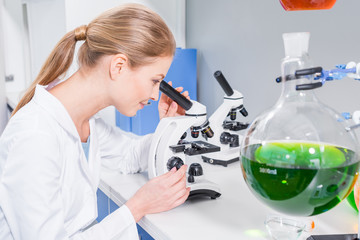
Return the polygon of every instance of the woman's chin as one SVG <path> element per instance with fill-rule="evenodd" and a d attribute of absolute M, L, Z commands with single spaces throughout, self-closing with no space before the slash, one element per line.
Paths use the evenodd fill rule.
<path fill-rule="evenodd" d="M 126 114 L 122 114 L 128 117 L 132 117 L 136 116 L 137 111 L 135 112 L 131 112 Z"/>
<path fill-rule="evenodd" d="M 136 110 L 130 111 L 132 110 L 128 111 L 120 111 L 117 109 L 122 115 L 129 117 L 134 117 L 136 114 L 138 110 Z"/>

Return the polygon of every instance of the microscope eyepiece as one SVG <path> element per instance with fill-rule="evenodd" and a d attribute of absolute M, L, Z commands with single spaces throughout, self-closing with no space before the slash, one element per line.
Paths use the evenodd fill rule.
<path fill-rule="evenodd" d="M 182 95 L 175 89 L 166 82 L 165 81 L 161 81 L 160 86 L 160 90 L 169 97 L 177 103 L 184 109 L 187 111 L 188 110 L 191 108 L 193 103 L 185 97 Z"/>
<path fill-rule="evenodd" d="M 219 70 L 214 73 L 214 76 L 220 85 L 223 89 L 226 95 L 229 96 L 233 95 L 234 91 L 233 90 L 226 79 L 225 78 L 221 71 L 220 72 Z"/>

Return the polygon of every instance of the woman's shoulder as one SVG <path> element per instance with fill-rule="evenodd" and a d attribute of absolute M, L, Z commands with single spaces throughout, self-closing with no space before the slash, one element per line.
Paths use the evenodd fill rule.
<path fill-rule="evenodd" d="M 9 128 L 15 132 L 24 132 L 22 131 L 31 132 L 41 132 L 52 133 L 51 129 L 53 129 L 56 121 L 49 116 L 46 112 L 37 105 L 30 101 L 30 102 L 18 111 L 14 116 L 10 118 L 5 130 Z"/>

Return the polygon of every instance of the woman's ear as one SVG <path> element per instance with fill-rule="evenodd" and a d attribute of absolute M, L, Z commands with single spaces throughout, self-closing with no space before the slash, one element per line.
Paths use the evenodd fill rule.
<path fill-rule="evenodd" d="M 126 68 L 128 63 L 128 58 L 123 54 L 116 54 L 111 58 L 110 67 L 110 78 L 113 80 L 119 79 L 118 78 L 123 71 L 124 73 L 124 68 Z"/>

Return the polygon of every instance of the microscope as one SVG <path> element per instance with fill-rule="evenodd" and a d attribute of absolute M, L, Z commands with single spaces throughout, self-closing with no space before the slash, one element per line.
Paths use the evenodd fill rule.
<path fill-rule="evenodd" d="M 188 129 L 195 129 L 210 137 L 213 133 L 207 120 L 207 116 L 206 107 L 198 102 L 189 100 L 183 96 L 163 80 L 160 85 L 160 90 L 176 102 L 186 110 L 185 116 L 171 117 L 163 118 L 159 123 L 154 133 L 149 152 L 148 175 L 150 179 L 163 174 L 169 171 L 175 166 L 177 170 L 183 165 L 187 163 L 190 157 L 196 155 L 213 152 L 220 151 L 220 147 L 204 141 L 189 141 L 185 140 Z M 191 188 L 189 198 L 198 197 L 209 197 L 216 200 L 221 194 L 218 185 L 206 179 L 201 164 L 197 163 L 193 163 L 188 167 L 187 180 L 187 186 Z"/>
<path fill-rule="evenodd" d="M 221 71 L 215 71 L 214 76 L 224 91 L 225 92 L 224 101 L 212 115 L 209 119 L 209 122 L 214 132 L 211 138 L 204 136 L 208 143 L 220 146 L 220 151 L 202 154 L 203 161 L 215 165 L 221 165 L 227 167 L 228 164 L 239 161 L 240 149 L 240 142 L 242 137 L 238 132 L 247 128 L 249 124 L 236 121 L 238 112 L 245 117 L 249 114 L 248 113 L 243 105 L 243 96 L 240 92 L 233 90 L 224 76 Z"/>

